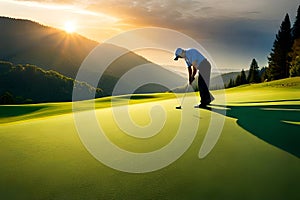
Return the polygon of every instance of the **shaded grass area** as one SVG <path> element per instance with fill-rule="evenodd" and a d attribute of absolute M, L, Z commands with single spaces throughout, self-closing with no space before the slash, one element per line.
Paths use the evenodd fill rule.
<path fill-rule="evenodd" d="M 40 110 L 44 108 L 45 108 L 49 107 L 45 105 L 31 106 L 25 105 L 23 106 L 0 106 L 0 110 L 1 110 L 0 114 L 0 118 L 14 117 L 17 116 L 29 114 Z"/>
<path fill-rule="evenodd" d="M 251 106 L 227 106 L 226 116 L 237 119 L 237 124 L 244 129 L 261 139 L 270 144 L 275 146 L 300 158 L 300 124 L 296 124 L 300 122 L 300 101 L 297 101 L 298 104 L 282 105 L 273 105 Z M 214 108 L 213 111 L 220 113 L 223 113 L 218 108 Z"/>
<path fill-rule="evenodd" d="M 300 100 L 300 99 L 281 99 L 279 100 L 273 100 L 257 101 L 249 101 L 239 102 L 235 102 L 235 104 L 239 105 L 248 104 L 263 103 L 273 103 L 284 102 L 282 103 L 287 102 L 299 102 Z"/>
<path fill-rule="evenodd" d="M 0 124 L 3 123 L 16 122 L 24 120 L 37 119 L 42 117 L 46 117 L 58 115 L 67 114 L 73 112 L 72 107 L 72 102 L 63 102 L 61 103 L 44 103 L 40 104 L 18 105 L 0 105 Z M 113 106 L 118 106 L 130 104 L 138 104 L 142 103 L 158 101 L 163 100 L 170 99 L 175 97 L 175 95 L 171 93 L 160 93 L 162 94 L 156 93 L 158 94 L 141 94 L 125 95 L 113 97 L 108 97 L 100 98 L 93 100 L 86 101 L 82 101 L 80 109 L 77 105 L 76 111 L 82 111 L 91 109 L 91 107 L 95 107 L 97 109 L 105 108 Z M 129 101 L 123 101 L 127 99 Z"/>
<path fill-rule="evenodd" d="M 226 90 L 227 102 L 227 116 L 237 119 L 237 125 L 238 125 L 252 134 L 266 142 L 279 148 L 300 158 L 300 128 L 299 124 L 300 118 L 300 77 L 293 78 L 289 78 L 265 83 L 248 85 Z M 219 112 L 216 108 L 215 112 Z"/>

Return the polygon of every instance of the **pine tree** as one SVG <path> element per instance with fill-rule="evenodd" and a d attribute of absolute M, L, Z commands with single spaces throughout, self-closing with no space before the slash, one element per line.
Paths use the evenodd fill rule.
<path fill-rule="evenodd" d="M 292 77 L 296 76 L 300 76 L 300 38 L 299 38 L 295 40 L 292 48 L 292 52 L 290 53 L 291 59 L 290 66 L 291 64 L 290 72 L 290 76 Z"/>
<path fill-rule="evenodd" d="M 293 43 L 292 50 L 289 55 L 290 55 L 291 59 L 290 66 L 291 66 L 290 71 L 290 76 L 292 77 L 296 76 L 300 76 L 300 7 L 299 5 L 297 12 L 296 19 L 292 29 Z"/>
<path fill-rule="evenodd" d="M 227 88 L 230 88 L 234 87 L 234 80 L 232 79 L 230 79 L 229 84 L 228 82 Z"/>
<path fill-rule="evenodd" d="M 289 53 L 291 50 L 292 45 L 291 26 L 289 16 L 287 13 L 281 25 L 273 45 L 272 52 L 271 52 L 269 57 L 268 58 L 269 62 L 269 66 L 270 78 L 273 80 L 289 77 L 289 65 L 290 67 L 289 61 L 290 63 Z"/>
<path fill-rule="evenodd" d="M 260 82 L 259 73 L 259 68 L 256 60 L 254 59 L 253 59 L 250 66 L 249 74 L 247 80 L 248 83 L 258 83 Z"/>
<path fill-rule="evenodd" d="M 235 82 L 235 86 L 237 86 L 241 85 L 241 75 L 239 74 L 236 78 Z"/>
<path fill-rule="evenodd" d="M 292 32 L 292 36 L 293 40 L 299 39 L 300 37 L 300 4 L 297 11 L 297 13 L 296 18 L 294 23 L 293 25 Z"/>
<path fill-rule="evenodd" d="M 244 69 L 241 71 L 241 85 L 249 83 L 247 81 L 246 75 Z"/>
<path fill-rule="evenodd" d="M 299 56 L 294 60 L 293 60 L 290 72 L 290 75 L 291 77 L 300 76 L 300 56 Z"/>
<path fill-rule="evenodd" d="M 0 104 L 14 104 L 15 102 L 14 98 L 12 94 L 8 92 L 5 92 L 4 94 L 0 96 Z"/>
<path fill-rule="evenodd" d="M 260 78 L 261 82 L 265 82 L 268 81 L 268 68 L 267 67 L 263 67 L 260 71 Z"/>

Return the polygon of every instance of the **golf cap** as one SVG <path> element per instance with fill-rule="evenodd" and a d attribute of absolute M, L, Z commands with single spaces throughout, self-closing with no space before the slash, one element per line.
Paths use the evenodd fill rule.
<path fill-rule="evenodd" d="M 184 50 L 181 48 L 177 48 L 175 52 L 175 58 L 173 59 L 177 61 L 179 57 L 180 59 L 182 56 L 182 54 Z"/>

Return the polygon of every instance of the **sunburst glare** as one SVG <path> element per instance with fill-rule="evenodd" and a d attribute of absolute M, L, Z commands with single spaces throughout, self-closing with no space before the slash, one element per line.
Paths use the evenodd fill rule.
<path fill-rule="evenodd" d="M 73 21 L 67 21 L 64 26 L 64 30 L 68 33 L 72 33 L 76 31 L 76 23 Z"/>

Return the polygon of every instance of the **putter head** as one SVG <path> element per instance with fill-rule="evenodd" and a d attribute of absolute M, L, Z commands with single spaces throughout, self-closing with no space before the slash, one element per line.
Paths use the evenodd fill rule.
<path fill-rule="evenodd" d="M 177 106 L 176 109 L 181 109 L 181 106 Z"/>

